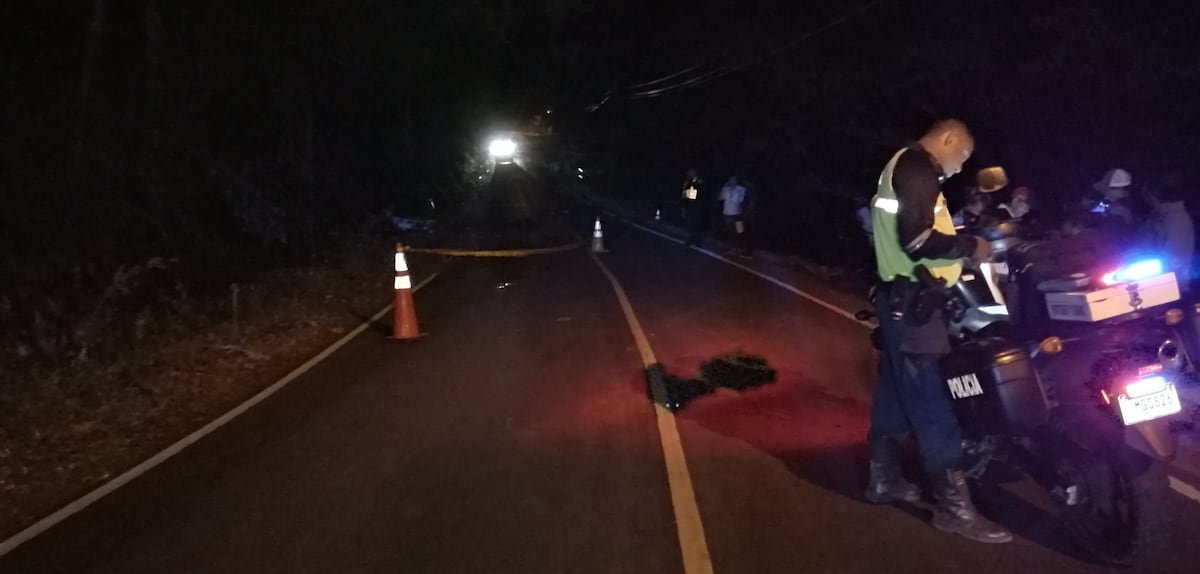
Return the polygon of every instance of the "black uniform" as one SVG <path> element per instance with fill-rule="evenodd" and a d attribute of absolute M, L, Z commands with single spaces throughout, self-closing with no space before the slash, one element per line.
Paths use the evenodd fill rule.
<path fill-rule="evenodd" d="M 688 245 L 696 244 L 702 239 L 706 226 L 708 213 L 707 208 L 709 202 L 706 187 L 702 179 L 698 176 L 689 179 L 684 183 L 682 194 L 684 205 L 684 211 L 689 233 Z M 688 190 L 695 189 L 694 195 Z"/>

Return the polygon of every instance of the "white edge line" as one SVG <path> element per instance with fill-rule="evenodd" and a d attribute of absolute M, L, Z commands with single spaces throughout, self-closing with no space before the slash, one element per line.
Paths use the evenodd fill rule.
<path fill-rule="evenodd" d="M 869 327 L 873 326 L 869 323 L 858 321 L 853 314 L 789 284 L 785 282 L 733 261 L 707 250 L 693 246 L 693 249 L 764 279 L 792 292 L 811 302 L 854 322 Z"/>
<path fill-rule="evenodd" d="M 349 333 L 268 387 L 231 410 L 146 460 L 85 495 L 0 543 L 0 557 L 4 556 L 24 543 L 29 541 L 166 461 L 196 442 L 220 428 L 275 393 L 334 353 L 368 328 L 393 308 L 394 304 L 389 304 Z M 417 291 L 437 277 L 439 273 L 433 273 L 418 284 L 413 290 Z"/>
<path fill-rule="evenodd" d="M 697 246 L 691 246 L 692 249 L 750 273 L 775 284 L 800 296 L 811 302 L 843 317 L 867 327 L 873 327 L 872 323 L 858 321 L 853 314 L 842 309 L 783 281 L 770 276 Z M 679 244 L 683 244 L 684 242 L 632 221 L 629 224 L 642 230 Z"/>
<path fill-rule="evenodd" d="M 651 228 L 646 227 L 638 223 L 631 221 L 628 223 L 646 232 L 681 245 L 686 243 L 684 241 L 660 232 Z"/>
<path fill-rule="evenodd" d="M 664 458 L 684 570 L 684 574 L 712 574 L 713 568 L 699 509 L 674 415 L 667 408 L 655 403 L 656 417 Z M 588 253 L 610 281 L 637 345 L 645 367 L 650 367 L 658 362 L 628 298 L 617 278 L 593 251 Z"/>
<path fill-rule="evenodd" d="M 873 327 L 873 323 L 860 321 L 852 314 L 834 305 L 824 301 L 785 282 L 728 259 L 720 255 L 693 245 L 692 249 L 729 264 L 777 285 L 841 316 L 866 327 Z M 1171 489 L 1195 502 L 1200 503 L 1200 490 L 1188 483 L 1173 476 L 1168 476 Z M 632 221 L 627 222 L 640 230 L 682 245 L 683 241 Z"/>

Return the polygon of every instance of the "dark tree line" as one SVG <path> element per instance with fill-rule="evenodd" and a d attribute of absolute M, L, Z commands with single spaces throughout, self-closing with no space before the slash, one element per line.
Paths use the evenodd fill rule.
<path fill-rule="evenodd" d="M 68 323 L 88 310 L 127 271 L 151 261 L 170 267 L 171 279 L 193 292 L 220 288 L 268 267 L 312 263 L 337 235 L 358 230 L 366 219 L 386 208 L 404 212 L 443 198 L 452 204 L 457 172 L 481 127 L 520 111 L 533 94 L 546 100 L 553 73 L 552 28 L 580 11 L 570 3 L 548 7 L 541 0 L 485 1 L 288 0 L 187 2 L 163 0 L 62 0 L 30 3 L 5 2 L 0 9 L 0 100 L 0 233 L 5 247 L 0 252 L 0 322 L 7 334 L 27 333 L 37 324 Z"/>
<path fill-rule="evenodd" d="M 1187 3 L 1000 0 L 745 2 L 588 2 L 584 0 L 346 0 L 172 2 L 165 0 L 63 0 L 0 5 L 0 237 L 0 323 L 8 333 L 30 329 L 31 313 L 68 318 L 114 282 L 117 270 L 162 257 L 188 289 L 217 288 L 264 267 L 311 262 L 336 234 L 355 229 L 383 208 L 414 209 L 432 199 L 451 205 L 465 155 L 490 126 L 552 107 L 556 132 L 608 163 L 612 190 L 673 199 L 684 168 L 696 164 L 713 180 L 738 172 L 758 183 L 767 230 L 781 243 L 811 256 L 831 251 L 812 239 L 844 234 L 854 200 L 869 195 L 885 157 L 938 115 L 966 119 L 979 134 L 979 162 L 1006 164 L 1015 178 L 1048 194 L 1069 197 L 1118 164 L 1140 177 L 1170 166 L 1194 167 L 1200 145 L 1200 47 L 1192 37 L 1200 9 Z M 725 70 L 685 88 L 632 100 L 640 84 L 696 66 L 703 71 Z"/>
<path fill-rule="evenodd" d="M 593 43 L 607 37 L 611 50 L 591 52 L 587 65 L 593 102 L 610 87 L 640 83 L 707 61 L 736 67 L 738 71 L 652 99 L 623 99 L 619 90 L 600 109 L 581 118 L 599 137 L 596 144 L 622 158 L 628 189 L 642 189 L 673 198 L 686 164 L 695 164 L 718 181 L 735 171 L 757 178 L 783 240 L 797 247 L 814 243 L 792 228 L 816 229 L 840 216 L 838 226 L 853 228 L 853 198 L 867 197 L 886 158 L 936 117 L 958 116 L 970 123 L 979 137 L 978 162 L 1005 164 L 1018 183 L 1033 185 L 1047 202 L 1063 201 L 1086 190 L 1109 167 L 1123 166 L 1147 183 L 1172 166 L 1191 169 L 1191 182 L 1200 190 L 1200 86 L 1200 49 L 1191 32 L 1200 24 L 1200 7 L 1185 3 L 1000 0 L 899 2 L 850 2 L 742 3 L 627 3 L 597 7 L 605 16 L 581 31 Z"/>

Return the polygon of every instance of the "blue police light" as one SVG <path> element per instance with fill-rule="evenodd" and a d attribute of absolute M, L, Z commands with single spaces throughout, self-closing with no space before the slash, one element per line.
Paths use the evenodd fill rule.
<path fill-rule="evenodd" d="M 1136 281 L 1163 274 L 1163 265 L 1160 259 L 1151 259 L 1137 262 L 1104 275 L 1103 280 L 1106 285 L 1114 285 L 1120 283 Z"/>

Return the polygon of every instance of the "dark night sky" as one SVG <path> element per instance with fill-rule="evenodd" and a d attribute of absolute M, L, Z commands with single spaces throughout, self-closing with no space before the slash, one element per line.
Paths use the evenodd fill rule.
<path fill-rule="evenodd" d="M 532 0 L 385 1 L 381 0 L 171 3 L 158 0 L 64 0 L 1 8 L 3 95 L 0 186 L 21 207 L 0 209 L 17 239 L 48 251 L 36 232 L 65 211 L 78 213 L 81 227 L 93 225 L 89 210 L 113 210 L 105 219 L 139 229 L 134 245 L 180 245 L 200 230 L 245 225 L 247 201 L 261 218 L 275 212 L 293 235 L 410 199 L 412 189 L 444 189 L 483 127 L 554 107 L 557 130 L 611 163 L 627 188 L 672 189 L 686 164 L 695 163 L 716 177 L 739 170 L 778 192 L 865 195 L 886 156 L 938 116 L 960 116 L 978 131 L 980 162 L 1004 162 L 1018 181 L 1064 195 L 1073 194 L 1119 163 L 1144 181 L 1170 166 L 1194 167 L 1200 154 L 1200 49 L 1194 39 L 1200 7 L 1186 3 L 998 0 L 735 2 Z M 630 98 L 631 87 L 693 66 L 679 81 L 717 72 L 685 90 L 668 81 L 648 88 L 669 88 L 658 98 Z M 99 34 L 88 34 L 97 6 L 106 8 Z"/>
<path fill-rule="evenodd" d="M 1200 20 L 1196 7 L 1168 3 L 955 1 L 884 2 L 763 3 L 752 6 L 712 2 L 699 5 L 678 2 L 676 8 L 633 5 L 597 10 L 597 26 L 583 36 L 587 53 L 596 57 L 593 72 L 609 83 L 638 83 L 713 57 L 740 69 L 712 82 L 655 99 L 618 102 L 607 113 L 628 118 L 648 136 L 690 142 L 689 154 L 720 169 L 729 163 L 757 165 L 764 170 L 807 169 L 858 182 L 878 171 L 879 160 L 936 116 L 961 116 L 980 133 L 980 160 L 1007 163 L 1017 176 L 1061 188 L 1093 182 L 1106 168 L 1117 164 L 1150 174 L 1170 166 L 1196 163 L 1200 128 L 1200 48 L 1187 38 Z M 805 33 L 837 20 L 840 24 L 808 38 Z"/>

